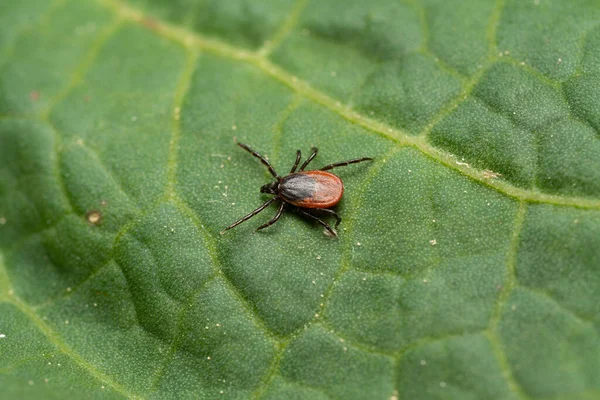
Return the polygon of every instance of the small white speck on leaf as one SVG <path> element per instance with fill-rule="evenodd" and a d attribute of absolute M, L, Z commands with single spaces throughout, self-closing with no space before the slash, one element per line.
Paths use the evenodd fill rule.
<path fill-rule="evenodd" d="M 71 290 L 71 287 L 67 287 L 66 291 L 69 292 L 71 292 L 72 288 Z"/>
<path fill-rule="evenodd" d="M 34 383 L 34 381 L 30 380 L 28 382 L 29 385 L 33 385 Z"/>
<path fill-rule="evenodd" d="M 0 217 L 0 225 L 2 225 L 6 224 L 7 220 L 5 217 Z"/>
<path fill-rule="evenodd" d="M 316 281 L 314 280 L 312 280 L 312 284 L 316 284 Z"/>
<path fill-rule="evenodd" d="M 441 381 L 440 383 L 440 387 L 445 388 L 447 384 L 445 383 L 447 382 Z"/>
<path fill-rule="evenodd" d="M 557 63 L 558 64 L 562 62 L 562 58 L 558 58 Z"/>
<path fill-rule="evenodd" d="M 103 386 L 102 384 L 101 389 L 104 390 L 105 388 L 104 384 Z"/>
<path fill-rule="evenodd" d="M 0 339 L 6 338 L 6 335 L 4 334 L 0 334 Z"/>
<path fill-rule="evenodd" d="M 317 260 L 321 260 L 321 256 L 319 255 L 317 255 L 316 258 Z"/>
<path fill-rule="evenodd" d="M 65 320 L 65 325 L 68 325 L 69 324 L 69 320 Z"/>
<path fill-rule="evenodd" d="M 437 244 L 437 240 L 435 239 L 433 239 L 428 242 L 433 246 Z"/>
<path fill-rule="evenodd" d="M 49 382 L 49 379 L 48 378 L 44 378 L 44 382 L 47 383 Z"/>
<path fill-rule="evenodd" d="M 362 244 L 360 242 L 356 242 L 356 246 L 360 246 Z"/>
<path fill-rule="evenodd" d="M 421 366 L 425 366 L 427 364 L 426 360 L 421 360 L 420 363 Z"/>
<path fill-rule="evenodd" d="M 422 282 L 426 284 L 429 282 L 428 279 L 423 279 Z"/>
<path fill-rule="evenodd" d="M 207 360 L 211 360 L 211 357 L 209 356 L 207 356 Z"/>

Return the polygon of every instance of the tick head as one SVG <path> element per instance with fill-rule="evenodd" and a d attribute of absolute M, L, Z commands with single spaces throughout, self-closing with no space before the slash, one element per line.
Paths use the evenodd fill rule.
<path fill-rule="evenodd" d="M 279 186 L 279 182 L 278 181 L 274 181 L 276 182 L 273 182 L 263 185 L 260 190 L 261 193 L 276 194 L 278 193 Z"/>

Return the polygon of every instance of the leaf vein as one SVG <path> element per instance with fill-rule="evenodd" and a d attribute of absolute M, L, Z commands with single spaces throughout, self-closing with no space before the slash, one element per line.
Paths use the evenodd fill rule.
<path fill-rule="evenodd" d="M 287 17 L 282 25 L 272 38 L 265 41 L 262 47 L 258 50 L 257 54 L 263 57 L 267 57 L 289 36 L 291 32 L 297 25 L 301 15 L 309 0 L 297 0 L 289 16 Z"/>

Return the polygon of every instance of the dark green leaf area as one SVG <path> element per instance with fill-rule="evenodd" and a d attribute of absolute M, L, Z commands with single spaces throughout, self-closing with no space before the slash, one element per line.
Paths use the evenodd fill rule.
<path fill-rule="evenodd" d="M 504 309 L 499 329 L 502 343 L 507 355 L 509 365 L 517 381 L 528 395 L 535 398 L 540 398 L 559 395 L 566 398 L 578 398 L 583 393 L 590 393 L 589 398 L 594 398 L 599 389 L 598 372 L 600 368 L 600 346 L 597 328 L 589 321 L 580 317 L 565 309 L 546 293 L 517 288 L 509 298 Z"/>
<path fill-rule="evenodd" d="M 128 230 L 120 238 L 115 250 L 115 260 L 121 267 L 129 285 L 133 286 L 132 297 L 140 323 L 149 331 L 166 340 L 172 340 L 177 333 L 177 321 L 181 312 L 182 303 L 188 303 L 199 288 L 213 275 L 212 262 L 205 243 L 201 238 L 202 233 L 183 215 L 173 205 L 162 205 Z M 170 251 L 176 244 L 178 252 Z"/>
<path fill-rule="evenodd" d="M 0 63 L 5 63 L 11 56 L 16 38 L 21 34 L 29 30 L 33 23 L 39 23 L 41 19 L 45 16 L 52 3 L 45 0 L 33 0 L 24 2 L 3 2 L 0 6 Z"/>
<path fill-rule="evenodd" d="M 384 164 L 375 180 L 371 181 L 357 210 L 352 255 L 353 266 L 366 272 L 392 272 L 404 277 L 419 276 L 426 279 L 428 271 L 435 271 L 440 263 L 461 264 L 470 258 L 481 255 L 490 258 L 491 263 L 497 265 L 505 259 L 511 233 L 514 228 L 516 206 L 514 202 L 445 168 L 412 150 L 404 149 L 383 160 Z"/>
<path fill-rule="evenodd" d="M 0 351 L 2 355 L 0 363 L 0 383 L 3 389 L 3 398 L 39 398 L 58 399 L 67 397 L 78 396 L 84 391 L 98 393 L 92 397 L 105 399 L 124 398 L 107 387 L 83 366 L 79 364 L 48 338 L 40 327 L 39 321 L 32 320 L 17 307 L 5 303 L 0 306 L 3 324 L 2 332 L 5 336 L 0 342 Z"/>
<path fill-rule="evenodd" d="M 477 72 L 485 62 L 492 46 L 490 34 L 490 30 L 493 26 L 496 15 L 493 2 L 482 1 L 478 2 L 451 2 L 440 0 L 424 0 L 422 6 L 425 20 L 424 29 L 428 38 L 427 49 L 446 65 L 463 75 L 468 76 Z M 456 24 L 448 24 L 449 20 L 456 21 Z"/>
<path fill-rule="evenodd" d="M 189 374 L 203 376 L 203 380 L 190 380 L 188 375 L 171 374 L 165 369 L 160 371 L 156 382 L 161 379 L 157 390 L 170 390 L 176 384 L 182 391 L 202 390 L 208 386 L 215 392 L 232 386 L 237 390 L 253 390 L 268 366 L 273 356 L 273 345 L 269 339 L 269 335 L 249 311 L 249 306 L 227 279 L 216 272 L 219 261 L 214 258 L 214 243 L 201 239 L 204 235 L 202 228 L 195 225 L 186 213 L 179 210 L 174 204 L 160 206 L 142 221 L 129 229 L 121 238 L 116 250 L 116 261 L 120 266 L 130 288 L 136 315 L 141 327 L 158 338 L 170 352 L 165 354 L 166 360 L 188 370 Z"/>
<path fill-rule="evenodd" d="M 0 159 L 2 163 L 0 170 L 0 214 L 6 217 L 0 237 L 0 244 L 7 246 L 17 240 L 24 240 L 34 232 L 38 232 L 57 223 L 70 209 L 68 202 L 58 176 L 57 156 L 54 152 L 56 138 L 53 130 L 42 122 L 8 119 L 0 121 Z"/>
<path fill-rule="evenodd" d="M 19 294 L 30 304 L 41 304 L 63 293 L 69 288 L 90 277 L 96 270 L 100 268 L 110 259 L 113 236 L 91 227 L 80 217 L 69 215 L 56 225 L 28 238 L 15 247 L 12 251 L 6 255 L 7 271 Z"/>
<path fill-rule="evenodd" d="M 79 75 L 78 66 L 87 54 L 90 47 L 95 45 L 99 33 L 112 18 L 110 12 L 92 2 L 83 1 L 54 6 L 52 22 L 45 19 L 28 24 L 26 28 L 19 30 L 6 55 L 11 61 L 0 64 L 2 72 L 0 76 L 0 113 L 5 114 L 25 114 L 34 115 L 48 110 L 75 76 Z M 22 15 L 15 20 L 23 19 L 25 10 L 9 5 L 9 10 Z M 9 26 L 14 23 L 9 12 L 6 19 Z M 40 4 L 42 10 L 46 7 Z"/>
<path fill-rule="evenodd" d="M 340 398 L 365 398 L 369 397 L 384 398 L 391 396 L 393 389 L 392 379 L 393 371 L 393 359 L 379 354 L 371 354 L 366 351 L 350 347 L 321 327 L 315 327 L 306 331 L 290 344 L 281 362 L 281 375 L 285 380 L 322 391 L 329 397 Z"/>
<path fill-rule="evenodd" d="M 396 60 L 417 51 L 424 41 L 423 33 L 419 25 L 419 9 L 409 4 L 374 1 L 368 9 L 361 1 L 348 1 L 341 9 L 336 1 L 314 1 L 309 3 L 300 17 L 295 28 L 272 56 L 273 60 L 291 73 L 309 81 L 319 89 L 345 102 L 361 103 L 359 93 L 363 87 L 372 86 L 371 75 L 378 76 L 380 68 L 398 70 L 399 79 L 406 80 L 410 86 L 408 75 L 401 76 L 402 68 Z M 407 88 L 405 96 L 410 96 L 410 88 Z M 397 107 L 392 107 L 397 112 L 402 110 Z M 386 109 L 388 116 L 392 111 Z M 381 83 L 376 86 L 382 88 Z"/>
<path fill-rule="evenodd" d="M 205 285 L 193 301 L 186 305 L 180 319 L 181 327 L 180 338 L 173 346 L 174 353 L 172 362 L 165 372 L 159 388 L 163 393 L 168 393 L 176 388 L 178 393 L 204 393 L 211 397 L 220 394 L 241 398 L 249 396 L 257 387 L 266 373 L 275 354 L 275 348 L 269 332 L 265 331 L 260 322 L 248 310 L 248 306 L 226 280 L 216 278 Z"/>
<path fill-rule="evenodd" d="M 503 378 L 503 373 L 496 360 L 495 351 L 492 344 L 486 336 L 480 334 L 457 337 L 449 337 L 442 340 L 426 343 L 414 349 L 408 350 L 400 364 L 398 373 L 399 379 L 398 385 L 401 389 L 398 396 L 404 398 L 441 399 L 518 399 L 519 397 Z"/>
<path fill-rule="evenodd" d="M 438 66 L 433 56 L 421 54 L 412 54 L 399 61 L 393 61 L 382 63 L 365 81 L 351 100 L 355 103 L 357 108 L 366 115 L 380 119 L 394 126 L 403 128 L 415 134 L 420 132 L 448 101 L 452 100 L 460 92 L 460 80 L 447 71 Z M 429 93 L 425 98 L 422 93 Z"/>
<path fill-rule="evenodd" d="M 600 333 L 600 303 L 595 299 L 600 291 L 600 248 L 597 244 L 600 233 L 599 225 L 600 215 L 597 211 L 565 210 L 550 206 L 531 206 L 528 211 L 522 234 L 517 261 L 517 271 L 520 283 L 527 287 L 544 293 L 584 321 L 591 321 Z M 541 264 L 545 268 L 538 268 Z"/>
<path fill-rule="evenodd" d="M 264 398 L 271 400 L 274 400 L 284 398 L 294 400 L 325 400 L 330 398 L 327 394 L 317 389 L 299 383 L 287 381 L 278 376 L 279 377 L 274 378 L 267 392 L 265 393 Z"/>
<path fill-rule="evenodd" d="M 498 48 L 502 51 L 509 50 L 511 55 L 523 61 L 544 73 L 549 78 L 562 81 L 576 73 L 583 48 L 582 41 L 592 28 L 596 28 L 600 15 L 600 9 L 594 0 L 587 0 L 576 2 L 551 1 L 547 2 L 525 2 L 518 0 L 508 0 L 505 4 L 502 17 L 498 26 Z"/>
<path fill-rule="evenodd" d="M 595 96 L 597 91 L 593 89 L 598 87 L 600 83 L 600 73 L 597 68 L 600 64 L 600 28 L 597 27 L 587 32 L 587 36 L 584 36 L 583 56 L 580 67 L 576 73 L 572 75 L 570 79 L 564 83 L 564 91 L 567 99 L 572 107 L 573 112 L 583 120 L 588 122 L 595 130 L 597 139 L 600 131 L 600 104 L 596 101 Z"/>
<path fill-rule="evenodd" d="M 96 208 L 105 200 L 112 211 L 119 207 L 116 225 L 127 218 L 125 208 L 148 206 L 163 194 L 167 179 L 167 169 L 175 90 L 185 59 L 183 52 L 165 39 L 158 38 L 150 32 L 124 22 L 102 43 L 97 43 L 99 52 L 84 79 L 59 103 L 51 111 L 50 118 L 61 136 L 65 155 L 63 161 L 65 170 L 78 169 L 87 173 L 72 173 L 65 177 L 69 193 L 73 194 L 74 207 L 86 211 L 91 207 Z M 127 160 L 123 160 L 120 154 L 123 149 L 129 149 Z"/>

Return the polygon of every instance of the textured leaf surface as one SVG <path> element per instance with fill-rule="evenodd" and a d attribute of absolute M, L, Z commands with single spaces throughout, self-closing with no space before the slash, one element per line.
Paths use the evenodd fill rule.
<path fill-rule="evenodd" d="M 84 398 L 449 399 L 600 399 L 600 7 L 599 1 L 393 1 L 109 0 L 25 0 L 0 3 L 0 384 L 3 398 Z M 339 240 L 326 237 L 321 228 L 290 213 L 269 229 L 253 235 L 253 229 L 270 218 L 270 210 L 221 237 L 220 230 L 264 201 L 257 189 L 270 179 L 263 166 L 233 144 L 234 135 L 267 155 L 282 175 L 291 165 L 296 149 L 321 148 L 313 167 L 358 156 L 375 156 L 377 161 L 337 170 L 346 185 Z"/>

